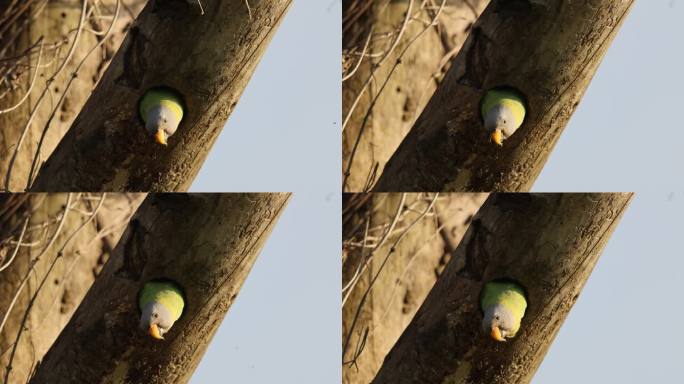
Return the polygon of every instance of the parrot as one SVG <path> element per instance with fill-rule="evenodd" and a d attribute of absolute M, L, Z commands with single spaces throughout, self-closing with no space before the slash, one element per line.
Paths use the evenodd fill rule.
<path fill-rule="evenodd" d="M 499 146 L 503 146 L 503 140 L 511 136 L 523 123 L 526 113 L 526 106 L 523 98 L 516 90 L 505 88 L 507 89 L 495 89 L 487 91 L 482 99 L 481 108 L 481 113 L 484 123 L 484 127 L 490 135 L 491 140 Z"/>
<path fill-rule="evenodd" d="M 140 324 L 140 328 L 149 333 L 154 339 L 162 340 L 164 335 L 181 316 L 185 303 L 181 289 L 174 283 L 167 281 L 152 281 L 145 284 L 139 294 L 138 303 L 141 313 Z"/>
<path fill-rule="evenodd" d="M 494 339 L 498 341 L 506 341 L 506 338 L 513 338 L 518 331 L 527 306 L 527 302 L 523 288 L 514 282 L 504 281 L 493 281 L 485 284 L 480 299 L 480 303 L 481 309 L 484 315 L 482 323 L 483 331 L 488 334 Z"/>
<path fill-rule="evenodd" d="M 147 91 L 140 100 L 139 106 L 140 114 L 145 124 L 147 131 L 152 135 L 159 144 L 167 145 L 167 139 L 175 133 L 183 117 L 184 111 L 183 103 L 180 97 L 176 93 L 169 89 L 159 88 L 155 88 Z"/>

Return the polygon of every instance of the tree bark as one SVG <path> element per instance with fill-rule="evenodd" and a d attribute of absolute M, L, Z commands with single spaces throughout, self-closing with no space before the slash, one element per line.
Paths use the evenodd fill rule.
<path fill-rule="evenodd" d="M 495 194 L 489 198 L 475 218 L 449 264 L 408 327 L 387 357 L 373 383 L 526 383 L 530 381 L 594 267 L 602 251 L 631 199 L 632 194 Z M 479 296 L 484 282 L 502 278 L 515 280 L 526 288 L 528 307 L 518 335 L 507 343 L 495 342 L 481 331 L 482 315 L 479 304 Z"/>
<path fill-rule="evenodd" d="M 100 0 L 94 9 L 89 7 L 87 12 L 92 14 L 84 20 L 84 28 L 105 32 L 111 23 L 115 23 L 103 44 L 90 52 L 105 36 L 99 36 L 84 29 L 79 36 L 78 41 L 74 42 L 83 8 L 81 0 L 42 1 L 32 0 L 20 1 L 0 0 L 0 29 L 7 33 L 0 33 L 0 90 L 0 112 L 19 104 L 17 108 L 0 114 L 0 190 L 13 191 L 24 191 L 27 187 L 27 182 L 36 152 L 41 160 L 48 157 L 72 123 L 123 40 L 129 25 L 142 8 L 146 0 L 128 0 L 120 8 L 116 19 L 116 0 Z M 49 124 L 45 137 L 38 150 L 40 137 Z M 44 47 L 41 54 L 39 49 L 41 37 Z M 74 47 L 72 56 L 67 55 L 73 43 Z M 29 125 L 30 115 L 35 108 L 35 114 Z M 40 67 L 35 74 L 40 55 Z M 77 79 L 71 75 L 78 70 Z M 35 76 L 35 85 L 30 86 Z M 63 96 L 62 103 L 57 102 Z"/>
<path fill-rule="evenodd" d="M 289 198 L 289 194 L 216 194 L 194 195 L 161 194 L 149 196 L 141 206 L 102 272 L 71 320 L 45 357 L 31 383 L 183 383 L 188 381 L 239 290 L 263 245 Z M 172 279 L 184 288 L 186 305 L 182 316 L 161 341 L 155 340 L 138 329 L 139 315 L 136 295 L 146 282 L 156 278 Z"/>
<path fill-rule="evenodd" d="M 412 126 L 440 82 L 453 57 L 465 40 L 473 23 L 490 0 L 450 0 L 440 12 L 437 25 L 428 26 L 438 11 L 429 3 L 422 9 L 418 1 L 414 1 L 411 10 L 412 20 L 408 22 L 395 48 L 387 58 L 372 56 L 358 62 L 371 29 L 374 37 L 370 40 L 365 53 L 380 53 L 390 48 L 394 34 L 398 33 L 406 18 L 409 2 L 405 0 L 378 1 L 366 0 L 345 0 L 343 19 L 343 55 L 348 74 L 356 68 L 351 76 L 343 82 L 343 120 L 352 112 L 343 130 L 343 170 L 346 174 L 344 190 L 354 192 L 366 191 L 374 184 L 387 161 L 397 148 Z M 357 15 L 365 3 L 373 3 L 361 17 Z M 371 75 L 374 80 L 366 83 Z M 401 60 L 401 65 L 396 65 L 397 60 Z"/>
<path fill-rule="evenodd" d="M 486 198 L 486 194 L 453 194 L 441 196 L 430 213 L 412 227 L 399 243 L 394 244 L 408 224 L 417 218 L 433 197 L 422 194 L 412 194 L 406 197 L 399 221 L 385 243 L 372 252 L 369 248 L 362 248 L 354 244 L 363 243 L 366 221 L 369 225 L 368 239 L 379 239 L 390 226 L 402 199 L 400 194 L 371 194 L 367 195 L 349 195 L 355 199 L 345 199 L 344 209 L 348 211 L 344 221 L 343 245 L 346 256 L 342 265 L 343 286 L 351 286 L 342 293 L 348 297 L 342 308 L 343 341 L 352 332 L 351 340 L 344 356 L 343 384 L 369 383 L 377 373 L 384 358 L 411 320 L 444 268 L 457 244 L 470 224 L 470 220 Z M 369 258 L 368 268 L 363 271 L 355 284 L 350 284 L 359 269 Z M 362 303 L 364 293 L 371 285 L 374 274 L 380 274 L 373 284 L 367 299 Z M 357 198 L 368 198 L 364 206 L 353 207 Z M 382 266 L 383 258 L 394 248 L 389 260 Z M 367 247 L 374 241 L 368 240 Z"/>
<path fill-rule="evenodd" d="M 73 125 L 52 155 L 44 165 L 31 189 L 37 191 L 184 191 L 188 189 L 238 100 L 266 47 L 292 0 L 250 1 L 248 6 L 244 0 L 202 0 L 205 15 L 187 1 L 154 1 L 150 2 L 141 13 L 107 71 Z M 184 118 L 175 134 L 170 138 L 168 147 L 157 145 L 146 131 L 138 113 L 138 102 L 146 91 L 155 86 L 172 87 L 183 95 L 186 108 Z"/>
<path fill-rule="evenodd" d="M 387 164 L 374 190 L 379 191 L 529 191 L 557 140 L 579 102 L 608 47 L 634 2 L 631 1 L 596 0 L 592 1 L 552 1 L 494 0 L 484 11 L 445 78 L 410 132 Z M 500 147 L 489 142 L 481 121 L 479 106 L 484 92 L 498 86 L 511 86 L 522 92 L 527 99 L 527 116 L 521 128 Z"/>
<path fill-rule="evenodd" d="M 100 205 L 101 196 L 72 194 L 70 208 L 66 210 L 67 194 L 0 194 L 0 304 L 0 383 L 26 383 L 37 365 L 73 314 L 98 274 L 126 226 L 129 219 L 142 199 L 143 195 L 106 195 Z M 51 236 L 55 236 L 54 242 L 48 247 Z M 22 246 L 17 248 L 16 242 L 21 242 Z M 22 231 L 26 219 L 26 230 Z"/>

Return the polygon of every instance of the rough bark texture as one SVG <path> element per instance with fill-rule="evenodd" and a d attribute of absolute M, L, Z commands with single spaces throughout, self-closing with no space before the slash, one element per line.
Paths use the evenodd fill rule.
<path fill-rule="evenodd" d="M 526 191 L 530 189 L 552 149 L 580 100 L 608 47 L 634 1 L 597 0 L 593 1 L 552 1 L 494 0 L 484 11 L 445 78 L 410 132 L 389 161 L 374 190 L 379 191 Z M 528 113 L 522 127 L 500 147 L 492 144 L 482 126 L 479 106 L 484 91 L 498 86 L 510 86 L 518 89 L 526 96 Z"/>
<path fill-rule="evenodd" d="M 292 0 L 250 0 L 251 16 L 245 0 L 201 0 L 206 14 L 202 15 L 195 3 L 182 0 L 164 1 L 154 0 L 149 2 L 138 18 L 107 71 L 71 128 L 41 170 L 32 190 L 43 191 L 81 191 L 184 191 L 188 189 L 238 100 L 265 49 Z M 178 130 L 170 139 L 167 147 L 157 145 L 144 128 L 138 113 L 138 101 L 147 90 L 156 86 L 166 86 L 178 90 L 184 97 L 186 112 Z"/>
<path fill-rule="evenodd" d="M 183 383 L 188 381 L 241 286 L 277 219 L 287 203 L 290 194 L 216 194 L 194 195 L 161 194 L 149 196 L 139 209 L 102 272 L 71 320 L 45 357 L 31 383 Z M 169 278 L 180 284 L 185 289 L 186 305 L 183 315 L 161 341 L 151 338 L 138 328 L 139 316 L 137 294 L 145 282 L 156 278 Z"/>
<path fill-rule="evenodd" d="M 72 57 L 61 72 L 52 80 L 48 94 L 41 101 L 40 96 L 47 86 L 47 82 L 60 67 L 74 41 L 75 33 L 81 16 L 82 0 L 47 1 L 45 5 L 40 1 L 15 2 L 13 9 L 8 8 L 12 0 L 0 0 L 0 19 L 3 12 L 21 16 L 0 20 L 0 29 L 7 28 L 7 33 L 0 34 L 0 59 L 22 57 L 42 36 L 45 46 L 38 77 L 28 99 L 17 109 L 0 115 L 0 189 L 18 191 L 25 190 L 30 169 L 42 133 L 54 108 L 56 113 L 47 132 L 40 151 L 40 159 L 46 159 L 71 125 L 123 40 L 130 24 L 145 4 L 146 0 L 128 0 L 121 8 L 113 30 L 103 45 L 90 54 L 78 72 L 78 77 L 66 88 L 76 68 L 103 36 L 97 36 L 87 30 L 81 34 Z M 0 64 L 0 82 L 5 77 L 6 82 L 0 84 L 0 111 L 18 103 L 29 89 L 38 60 L 38 49 L 34 49 L 30 57 L 20 60 L 20 67 L 8 68 L 13 59 Z M 116 0 L 99 0 L 97 7 L 86 21 L 85 28 L 101 31 L 107 30 L 114 16 Z M 35 116 L 27 131 L 16 157 L 8 186 L 5 180 L 12 158 L 30 114 L 37 107 Z M 64 101 L 56 106 L 56 101 L 66 92 Z M 30 11 L 23 13 L 18 12 L 26 5 Z M 11 89 L 8 84 L 13 84 L 17 88 Z M 27 70 L 26 65 L 33 66 Z"/>
<path fill-rule="evenodd" d="M 25 218 L 31 218 L 21 244 L 34 244 L 20 247 L 9 267 L 0 272 L 0 322 L 9 310 L 6 324 L 0 332 L 0 383 L 26 383 L 30 375 L 73 314 L 108 258 L 131 216 L 144 196 L 140 195 L 107 195 L 93 220 L 79 228 L 99 204 L 100 195 L 73 195 L 71 207 L 67 213 L 61 231 L 56 231 L 67 200 L 67 194 L 36 195 L 20 194 L 11 195 L 5 194 L 0 196 L 0 267 L 9 262 L 16 248 Z M 35 260 L 33 271 L 12 307 L 11 302 Z M 36 261 L 54 233 L 58 233 L 52 246 Z M 18 208 L 9 210 L 14 205 Z"/>
<path fill-rule="evenodd" d="M 384 358 L 411 320 L 444 268 L 456 246 L 470 224 L 470 220 L 486 198 L 486 194 L 451 194 L 440 197 L 432 214 L 427 216 L 411 229 L 398 245 L 375 282 L 368 298 L 362 308 L 354 328 L 352 340 L 343 360 L 351 361 L 362 340 L 363 330 L 369 329 L 362 352 L 352 364 L 343 364 L 343 384 L 365 384 L 370 382 L 377 373 Z M 343 285 L 347 285 L 359 266 L 369 254 L 368 249 L 363 255 L 360 247 L 348 245 L 363 240 L 366 220 L 370 220 L 369 236 L 377 237 L 382 235 L 391 222 L 401 198 L 398 194 L 374 194 L 370 195 L 354 195 L 355 198 L 366 196 L 368 201 L 364 206 L 351 209 L 345 222 L 343 239 L 347 256 L 343 263 Z M 358 307 L 364 292 L 369 286 L 372 276 L 379 272 L 381 263 L 400 234 L 400 230 L 393 233 L 385 244 L 378 248 L 367 270 L 356 284 L 342 309 L 343 339 L 349 334 Z M 401 228 L 416 219 L 429 202 L 430 197 L 420 194 L 408 195 L 404 206 L 413 208 L 404 214 L 397 228 Z M 344 210 L 351 208 L 352 203 L 346 198 Z"/>
<path fill-rule="evenodd" d="M 630 200 L 632 194 L 499 194 L 492 195 L 477 214 L 452 259 L 404 333 L 387 357 L 373 383 L 526 383 L 530 381 L 586 281 Z M 512 279 L 523 285 L 527 290 L 528 307 L 518 335 L 508 343 L 495 342 L 481 331 L 482 314 L 479 305 L 479 296 L 484 282 L 502 278 Z"/>
<path fill-rule="evenodd" d="M 371 57 L 363 60 L 354 75 L 343 83 L 343 117 L 347 115 L 356 98 L 374 69 L 374 80 L 364 92 L 343 132 L 343 170 L 352 162 L 344 189 L 356 192 L 362 191 L 374 183 L 388 160 L 412 126 L 440 82 L 454 53 L 460 48 L 468 34 L 472 24 L 490 0 L 451 0 L 441 12 L 438 25 L 430 28 L 417 39 L 413 41 L 433 18 L 436 10 L 432 8 L 419 10 L 420 4 L 414 0 L 412 12 L 417 20 L 409 22 L 400 41 L 391 55 L 380 64 L 380 57 Z M 408 7 L 408 0 L 394 0 L 387 3 L 375 1 L 365 16 L 347 24 L 342 34 L 346 51 L 362 51 L 370 26 L 375 36 L 397 32 L 403 24 Z M 392 39 L 372 39 L 367 52 L 378 53 L 388 49 Z M 357 63 L 358 56 L 351 55 L 346 66 L 353 68 Z M 365 123 L 364 118 L 374 99 L 375 103 Z M 350 156 L 358 138 L 359 143 L 352 160 Z M 382 85 L 388 76 L 391 76 L 383 90 Z M 392 70 L 399 58 L 402 64 Z M 402 56 L 401 54 L 410 43 L 410 47 Z"/>

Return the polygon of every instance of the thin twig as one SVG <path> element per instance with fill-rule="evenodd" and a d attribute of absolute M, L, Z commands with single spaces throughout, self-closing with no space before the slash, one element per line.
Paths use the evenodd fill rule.
<path fill-rule="evenodd" d="M 26 190 L 29 190 L 33 181 L 33 176 L 34 172 L 38 172 L 37 163 L 40 156 L 40 151 L 50 125 L 59 107 L 65 98 L 73 82 L 76 78 L 83 65 L 93 52 L 100 48 L 107 40 L 113 30 L 119 15 L 121 4 L 121 0 L 117 0 L 116 8 L 114 17 L 104 37 L 94 46 L 91 49 L 79 63 L 70 78 L 56 105 L 53 109 L 46 123 L 38 144 L 31 166 L 29 173 L 29 177 L 27 181 Z"/>
<path fill-rule="evenodd" d="M 373 68 L 370 73 L 359 92 L 352 103 L 343 121 L 342 128 L 343 132 L 352 115 L 358 103 L 365 92 L 365 91 L 370 84 L 374 76 L 375 68 L 379 68 L 382 63 L 388 58 L 398 44 L 409 22 L 414 1 L 415 0 L 409 0 L 408 8 L 406 14 L 406 16 L 399 31 L 399 32 L 390 47 L 379 61 L 373 65 Z"/>
<path fill-rule="evenodd" d="M 421 36 L 433 26 L 436 25 L 437 21 L 446 2 L 446 0 L 442 0 L 441 6 L 430 23 L 414 37 L 409 42 L 404 48 L 395 62 L 385 80 L 377 93 L 372 100 L 365 114 L 349 158 L 343 177 L 343 190 L 346 190 L 348 180 L 356 153 L 369 118 L 375 105 L 395 71 L 401 62 L 402 58 L 406 53 Z M 367 186 L 371 185 L 367 182 Z M 362 93 L 363 89 L 359 92 Z"/>
<path fill-rule="evenodd" d="M 364 58 L 365 53 L 366 53 L 370 43 L 373 32 L 374 26 L 372 26 L 369 31 L 368 36 L 362 50 L 361 54 L 352 70 L 351 69 L 347 75 L 343 76 L 342 81 L 343 82 L 347 80 L 353 76 L 360 66 Z"/>
<path fill-rule="evenodd" d="M 82 223 L 70 234 L 56 253 L 56 255 L 49 267 L 43 278 L 34 292 L 25 311 L 13 346 L 5 376 L 5 382 L 9 382 L 9 376 L 12 364 L 26 322 L 36 300 L 45 283 L 52 272 L 58 260 L 62 259 L 64 250 L 71 241 L 96 215 L 104 200 L 106 195 L 103 193 L 100 203 L 89 218 Z M 69 204 L 68 202 L 66 210 L 69 210 Z"/>
<path fill-rule="evenodd" d="M 348 298 L 361 275 L 363 274 L 369 265 L 375 253 L 386 241 L 393 232 L 402 214 L 407 196 L 406 193 L 402 193 L 400 201 L 397 207 L 397 210 L 387 230 L 378 243 L 366 258 L 363 257 L 364 248 L 361 251 L 362 255 L 361 259 L 362 261 L 359 273 L 355 275 L 347 286 L 349 290 L 343 298 L 342 305 L 343 306 Z M 364 236 L 364 241 L 367 239 Z"/>
<path fill-rule="evenodd" d="M 29 87 L 27 91 L 24 95 L 15 105 L 0 111 L 0 114 L 8 113 L 14 110 L 23 104 L 28 98 L 34 88 L 35 82 L 38 76 L 38 72 L 40 68 L 43 52 L 43 37 L 39 38 L 40 47 L 37 65 L 32 79 Z"/>
<path fill-rule="evenodd" d="M 0 272 L 1 272 L 10 266 L 17 254 L 19 249 L 22 244 L 22 240 L 26 231 L 26 229 L 30 220 L 30 216 L 29 216 L 25 219 L 24 224 L 21 233 L 17 242 L 17 244 L 10 258 L 9 259 L 4 265 L 0 266 Z"/>
<path fill-rule="evenodd" d="M 88 1 L 83 1 L 83 5 L 79 25 L 79 30 L 70 49 L 70 53 L 60 66 L 47 81 L 47 85 L 37 100 L 35 105 L 24 127 L 16 145 L 12 158 L 11 158 L 5 180 L 5 191 L 10 191 L 10 183 L 12 171 L 17 157 L 26 135 L 33 120 L 46 95 L 49 91 L 50 85 L 54 80 L 66 66 L 66 61 L 70 59 L 80 35 L 80 30 L 83 26 L 85 19 Z"/>
<path fill-rule="evenodd" d="M 9 305 L 5 312 L 2 322 L 0 322 L 0 334 L 1 334 L 14 305 L 15 305 L 16 301 L 23 289 L 31 274 L 34 270 L 35 265 L 39 262 L 41 258 L 53 244 L 61 231 L 68 213 L 70 204 L 72 199 L 72 195 L 70 192 L 67 197 L 67 202 L 58 226 L 49 242 L 43 249 L 36 258 L 33 259 L 30 264 L 29 269 L 25 276 L 22 280 Z M 5 377 L 5 382 L 8 382 L 7 377 Z"/>
<path fill-rule="evenodd" d="M 345 341 L 343 349 L 343 357 L 345 355 L 349 345 L 350 340 L 362 309 L 374 285 L 384 268 L 389 259 L 396 249 L 397 246 L 408 232 L 429 213 L 436 202 L 439 194 L 435 194 L 435 195 L 423 213 L 418 217 L 399 235 L 390 248 L 387 254 L 381 263 L 376 274 L 372 278 L 361 299 L 358 305 Z"/>
<path fill-rule="evenodd" d="M 84 228 L 86 224 L 87 224 L 93 220 L 103 205 L 106 198 L 106 193 L 103 193 L 98 204 L 89 217 L 64 243 L 57 255 L 50 268 L 46 274 L 44 280 L 49 276 L 50 272 L 58 259 L 62 256 L 63 251 L 72 238 Z M 61 277 L 59 285 L 55 291 L 56 293 L 50 305 L 45 313 L 45 317 L 41 321 L 41 323 L 47 319 L 49 314 L 57 301 L 59 294 L 62 290 L 67 278 L 74 270 L 83 253 L 77 251 L 74 260 L 68 268 L 66 273 Z M 37 297 L 37 290 L 35 294 Z"/>

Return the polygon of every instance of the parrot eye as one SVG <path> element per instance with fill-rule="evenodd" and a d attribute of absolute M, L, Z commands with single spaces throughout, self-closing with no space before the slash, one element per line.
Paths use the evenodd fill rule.
<path fill-rule="evenodd" d="M 153 316 L 154 318 L 158 318 L 158 314 L 156 313 L 154 313 Z"/>
<path fill-rule="evenodd" d="M 495 318 L 496 320 L 500 320 L 500 319 L 499 315 L 496 315 Z M 155 316 L 156 318 L 156 315 Z"/>

